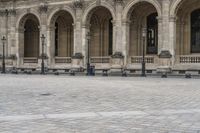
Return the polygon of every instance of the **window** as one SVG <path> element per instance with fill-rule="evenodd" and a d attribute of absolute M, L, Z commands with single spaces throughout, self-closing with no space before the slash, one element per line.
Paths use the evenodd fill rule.
<path fill-rule="evenodd" d="M 157 13 L 154 13 L 150 14 L 147 18 L 147 54 L 157 54 L 158 38 L 158 24 L 157 20 L 156 16 L 157 18 Z"/>
<path fill-rule="evenodd" d="M 200 9 L 198 9 L 194 11 L 191 13 L 191 53 L 200 53 Z"/>
<path fill-rule="evenodd" d="M 58 23 L 56 21 L 55 26 L 55 56 L 58 56 Z"/>

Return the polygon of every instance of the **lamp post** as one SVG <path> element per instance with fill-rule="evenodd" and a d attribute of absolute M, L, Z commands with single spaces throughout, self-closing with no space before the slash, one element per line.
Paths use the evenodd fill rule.
<path fill-rule="evenodd" d="M 2 40 L 3 50 L 2 64 L 2 73 L 5 74 L 6 73 L 5 62 L 5 49 L 6 37 L 4 35 L 1 40 Z"/>
<path fill-rule="evenodd" d="M 90 52 L 89 54 L 90 50 L 90 33 L 88 32 L 86 36 L 88 44 L 87 48 L 88 46 L 87 55 L 87 74 L 89 77 L 90 73 Z"/>
<path fill-rule="evenodd" d="M 146 77 L 146 68 L 145 64 L 146 66 L 145 59 L 145 46 L 146 32 L 146 28 L 144 28 L 142 29 L 142 33 L 143 45 L 142 43 L 143 48 L 141 49 L 143 49 L 142 54 L 142 72 L 141 76 L 144 77 Z"/>
<path fill-rule="evenodd" d="M 45 74 L 44 61 L 44 49 L 45 41 L 45 37 L 43 33 L 41 37 L 42 45 L 42 54 L 41 59 L 42 57 L 41 70 L 41 74 L 45 75 L 43 74 Z"/>

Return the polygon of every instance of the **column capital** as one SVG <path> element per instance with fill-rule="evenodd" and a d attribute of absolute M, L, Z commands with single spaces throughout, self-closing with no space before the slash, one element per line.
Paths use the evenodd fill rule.
<path fill-rule="evenodd" d="M 122 25 L 130 25 L 131 21 L 129 20 L 122 20 Z"/>
<path fill-rule="evenodd" d="M 158 21 L 158 23 L 162 23 L 162 19 L 163 21 L 162 17 L 156 17 L 156 18 Z"/>
<path fill-rule="evenodd" d="M 176 22 L 177 21 L 177 17 L 175 16 L 170 16 L 169 19 L 170 22 Z"/>

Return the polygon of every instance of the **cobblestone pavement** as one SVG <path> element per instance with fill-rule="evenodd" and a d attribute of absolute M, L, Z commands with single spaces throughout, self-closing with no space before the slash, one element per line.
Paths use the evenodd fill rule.
<path fill-rule="evenodd" d="M 200 133 L 200 79 L 185 79 L 171 78 L 165 79 L 149 77 L 145 78 L 127 77 L 129 78 L 115 77 L 88 77 L 80 76 L 76 77 L 64 76 L 51 76 L 29 75 L 0 75 L 0 133 Z"/>

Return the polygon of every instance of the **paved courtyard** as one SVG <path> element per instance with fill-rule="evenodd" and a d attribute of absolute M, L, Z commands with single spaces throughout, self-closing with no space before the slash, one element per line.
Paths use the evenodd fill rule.
<path fill-rule="evenodd" d="M 57 76 L 25 75 L 0 75 L 0 133 L 200 133 L 200 80 L 198 79 L 171 78 L 165 79 L 149 77 L 145 78 L 127 77 L 129 78 L 115 77 L 89 77 L 79 76 L 75 77 L 65 76 Z"/>

